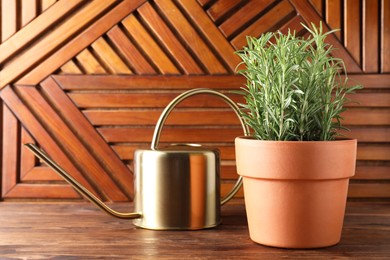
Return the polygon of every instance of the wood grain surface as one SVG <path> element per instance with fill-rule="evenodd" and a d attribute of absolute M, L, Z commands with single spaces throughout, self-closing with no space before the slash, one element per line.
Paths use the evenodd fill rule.
<path fill-rule="evenodd" d="M 0 204 L 0 259 L 7 259 L 281 259 L 285 258 L 292 259 L 387 259 L 390 254 L 390 202 L 348 202 L 341 242 L 337 245 L 329 248 L 304 250 L 290 250 L 267 247 L 252 242 L 249 237 L 244 206 L 242 200 L 234 200 L 222 207 L 222 224 L 213 229 L 194 231 L 158 231 L 139 229 L 132 225 L 131 220 L 125 220 L 117 219 L 107 215 L 89 203 L 24 203 L 4 202 Z M 131 203 L 111 204 L 117 210 L 130 211 L 132 207 Z"/>

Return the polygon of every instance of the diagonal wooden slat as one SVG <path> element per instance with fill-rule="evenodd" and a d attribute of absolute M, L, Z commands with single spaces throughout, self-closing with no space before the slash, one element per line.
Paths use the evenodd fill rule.
<path fill-rule="evenodd" d="M 232 73 L 234 72 L 236 67 L 241 61 L 239 57 L 234 53 L 235 50 L 213 23 L 205 13 L 203 12 L 201 7 L 193 1 L 186 1 L 180 0 L 178 2 L 183 9 L 185 10 L 188 16 L 202 34 L 203 34 L 204 38 L 208 39 L 209 43 L 214 50 L 214 52 L 219 54 L 221 58 L 229 67 Z"/>
<path fill-rule="evenodd" d="M 54 51 L 59 48 L 61 44 L 71 39 L 75 34 L 89 23 L 91 23 L 95 17 L 106 11 L 116 1 L 112 0 L 105 1 L 92 1 L 78 12 L 73 15 L 72 19 L 68 19 L 63 23 L 59 24 L 56 28 L 42 40 L 31 46 L 29 49 L 7 63 L 2 70 L 2 75 L 0 78 L 0 88 L 1 88 L 15 80 L 28 71 L 35 65 Z"/>
<path fill-rule="evenodd" d="M 101 65 L 95 58 L 91 53 L 89 49 L 87 49 L 89 48 L 85 49 L 81 52 L 75 57 L 79 65 L 83 70 L 85 74 L 106 74 L 105 70 Z"/>
<path fill-rule="evenodd" d="M 292 32 L 296 31 L 295 32 L 296 34 L 300 36 L 306 32 L 306 29 L 302 26 L 302 22 L 304 25 L 304 22 L 301 16 L 299 15 L 294 17 L 288 22 L 279 29 L 282 33 L 287 34 L 289 30 Z"/>
<path fill-rule="evenodd" d="M 176 7 L 174 3 L 170 1 L 156 0 L 155 2 L 168 21 L 170 22 L 177 32 L 178 34 L 191 49 L 196 57 L 201 61 L 208 73 L 213 74 L 226 74 L 227 72 L 223 66 L 218 60 L 203 40 L 192 26 L 188 21 L 181 11 Z"/>
<path fill-rule="evenodd" d="M 132 74 L 132 72 L 117 54 L 101 36 L 100 38 L 95 41 L 91 46 L 94 50 L 94 51 L 99 57 L 103 62 L 108 69 L 111 75 L 112 74 Z"/>
<path fill-rule="evenodd" d="M 45 78 L 63 65 L 64 63 L 72 58 L 98 38 L 134 10 L 141 4 L 147 0 L 124 0 L 120 2 L 114 1 L 117 5 L 111 9 L 102 17 L 96 21 L 91 26 L 87 28 L 81 33 L 75 36 L 67 43 L 48 58 L 42 61 L 23 77 L 18 82 L 18 84 L 26 84 L 37 85 Z M 104 2 L 107 6 L 109 1 L 92 1 L 93 3 L 98 2 Z M 90 14 L 86 17 L 89 17 L 93 14 Z M 84 20 L 82 24 L 87 23 Z"/>
<path fill-rule="evenodd" d="M 114 181 L 107 174 L 101 163 L 94 158 L 93 153 L 86 148 L 80 139 L 79 135 L 71 125 L 60 117 L 61 113 L 49 104 L 38 91 L 36 88 L 28 87 L 18 87 L 18 91 L 25 101 L 29 103 L 30 109 L 40 120 L 52 137 L 62 148 L 71 161 L 83 172 L 86 178 L 97 187 L 99 187 L 99 190 L 107 200 L 122 201 L 128 199 L 118 187 Z M 49 84 L 46 80 L 42 85 Z"/>
<path fill-rule="evenodd" d="M 157 43 L 154 40 L 138 20 L 134 15 L 130 15 L 122 21 L 123 26 L 125 27 L 127 31 L 131 36 L 143 50 L 146 53 L 154 54 L 154 59 L 152 61 L 162 74 L 180 74 L 179 71 Z"/>
<path fill-rule="evenodd" d="M 77 66 L 73 60 L 70 60 L 63 65 L 58 73 L 61 74 L 83 74 L 82 70 Z"/>
<path fill-rule="evenodd" d="M 228 1 L 216 1 L 207 11 L 208 14 L 216 24 L 218 21 L 228 14 L 228 13 L 233 12 L 235 8 L 240 4 L 243 2 L 240 0 L 232 0 Z"/>
<path fill-rule="evenodd" d="M 2 99 L 12 111 L 15 116 L 23 125 L 27 126 L 30 133 L 34 136 L 36 140 L 43 149 L 57 162 L 68 172 L 72 172 L 73 176 L 79 180 L 81 184 L 89 189 L 98 196 L 98 194 L 80 172 L 73 164 L 63 153 L 61 149 L 53 140 L 50 135 L 25 104 L 16 94 L 10 86 L 8 86 L 0 91 L 0 95 Z M 13 147 L 11 146 L 3 146 L 6 147 Z"/>
<path fill-rule="evenodd" d="M 234 35 L 238 34 L 243 27 L 245 30 L 245 24 L 247 24 L 253 19 L 261 13 L 267 8 L 275 1 L 271 0 L 263 0 L 261 1 L 250 1 L 244 6 L 240 9 L 234 13 L 221 24 L 219 28 L 224 35 L 229 39 Z"/>
<path fill-rule="evenodd" d="M 28 149 L 22 149 L 25 147 L 21 147 L 20 157 L 21 157 L 20 170 L 20 180 L 24 181 L 24 178 L 28 172 L 36 166 L 36 157 L 30 152 L 26 150 Z M 35 143 L 34 139 L 31 136 L 26 130 L 27 129 L 23 128 L 21 130 L 21 146 L 24 144 L 29 143 Z"/>
<path fill-rule="evenodd" d="M 203 74 L 202 70 L 187 51 L 182 45 L 175 35 L 165 23 L 154 8 L 149 4 L 145 4 L 138 9 L 138 11 L 142 18 L 157 37 L 165 47 L 170 54 L 179 65 L 184 70 L 185 74 Z"/>
<path fill-rule="evenodd" d="M 292 5 L 287 0 L 283 0 L 263 16 L 258 19 L 249 26 L 238 35 L 232 39 L 231 44 L 237 49 L 242 49 L 242 47 L 246 45 L 246 36 L 250 35 L 255 37 L 259 37 L 263 33 L 269 31 L 274 31 L 276 26 L 281 22 L 286 19 L 288 19 L 295 15 L 295 11 Z"/>
<path fill-rule="evenodd" d="M 106 34 L 115 46 L 121 53 L 123 57 L 130 65 L 133 71 L 137 74 L 156 74 L 156 71 L 154 69 L 145 58 L 142 54 L 137 48 L 128 38 L 122 30 L 117 26 L 115 26 Z"/>
<path fill-rule="evenodd" d="M 78 138 L 82 140 L 83 145 L 86 149 L 95 159 L 104 168 L 105 172 L 126 195 L 128 198 L 132 198 L 133 194 L 132 175 L 128 168 L 123 163 L 114 153 L 110 147 L 96 131 L 93 127 L 62 90 L 52 78 L 49 78 L 41 84 L 46 95 L 51 101 L 53 105 L 61 114 L 64 121 L 66 121 L 72 130 L 77 133 Z M 103 180 L 99 187 L 102 185 L 107 185 L 105 181 Z M 76 152 L 80 152 L 80 150 L 76 150 Z M 112 199 L 116 199 L 113 196 Z"/>
<path fill-rule="evenodd" d="M 36 38 L 40 35 L 46 30 L 47 24 L 53 24 L 57 23 L 60 19 L 64 19 L 65 16 L 69 14 L 69 12 L 81 4 L 87 2 L 86 0 L 61 0 L 54 5 L 47 9 L 44 14 L 40 15 L 35 19 L 21 29 L 9 39 L 4 41 L 0 46 L 0 63 L 1 63 L 12 55 L 14 55 L 17 53 L 30 42 Z M 5 6 L 1 9 L 8 14 L 13 13 Z M 4 26 L 8 27 L 12 25 L 3 22 Z M 25 1 L 21 4 L 23 5 L 27 4 L 24 2 L 33 2 L 31 1 Z M 2 1 L 7 3 L 11 3 L 14 1 Z M 25 10 L 26 8 L 21 9 Z"/>

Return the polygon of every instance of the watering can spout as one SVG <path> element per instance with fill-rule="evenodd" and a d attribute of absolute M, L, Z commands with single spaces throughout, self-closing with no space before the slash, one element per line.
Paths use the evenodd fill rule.
<path fill-rule="evenodd" d="M 86 188 L 78 182 L 56 163 L 44 152 L 40 149 L 34 144 L 30 143 L 24 145 L 35 155 L 40 159 L 45 162 L 48 166 L 61 176 L 74 188 L 79 192 L 87 199 L 93 203 L 101 209 L 107 213 L 118 218 L 133 219 L 142 217 L 142 214 L 137 212 L 129 213 L 124 213 L 118 212 L 109 207 L 92 193 Z"/>

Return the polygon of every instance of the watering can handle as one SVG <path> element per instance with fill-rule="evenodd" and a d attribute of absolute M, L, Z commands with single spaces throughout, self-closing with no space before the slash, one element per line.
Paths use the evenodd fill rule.
<path fill-rule="evenodd" d="M 162 113 L 156 125 L 151 145 L 151 150 L 158 150 L 158 146 L 161 132 L 164 124 L 169 114 L 175 107 L 178 104 L 184 100 L 192 96 L 200 94 L 208 94 L 213 95 L 222 99 L 232 108 L 238 117 L 242 126 L 245 136 L 249 136 L 249 130 L 243 119 L 240 114 L 239 108 L 234 101 L 225 95 L 217 91 L 211 89 L 201 88 L 196 88 L 198 89 L 193 89 L 185 92 L 178 96 L 169 103 Z M 221 205 L 223 205 L 231 199 L 237 192 L 240 188 L 242 184 L 242 177 L 240 176 L 232 189 L 221 201 Z"/>

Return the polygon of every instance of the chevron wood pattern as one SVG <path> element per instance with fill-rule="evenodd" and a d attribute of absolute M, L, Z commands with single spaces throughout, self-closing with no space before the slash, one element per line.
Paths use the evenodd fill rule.
<path fill-rule="evenodd" d="M 264 32 L 293 30 L 305 37 L 306 32 L 300 23 L 323 22 L 326 30 L 342 28 L 327 39 L 338 49 L 336 56 L 344 59 L 349 76 L 365 86 L 354 97 L 360 104 L 351 104 L 350 109 L 344 113 L 345 123 L 352 131 L 344 134 L 359 139 L 357 171 L 349 190 L 349 198 L 390 198 L 390 192 L 390 26 L 389 1 L 329 0 L 126 0 L 117 1 L 95 0 L 50 0 L 30 1 L 2 0 L 0 7 L 0 94 L 2 105 L 1 199 L 81 199 L 77 193 L 23 148 L 23 143 L 35 142 L 43 148 L 70 173 L 105 201 L 131 201 L 133 194 L 132 171 L 133 150 L 150 146 L 154 126 L 163 108 L 178 94 L 188 89 L 202 87 L 219 90 L 239 102 L 240 98 L 230 92 L 245 83 L 243 77 L 234 74 L 240 61 L 234 51 L 244 46 L 246 35 L 260 36 Z M 222 156 L 222 192 L 226 193 L 236 178 L 233 141 L 242 131 L 234 114 L 224 103 L 212 97 L 201 95 L 185 101 L 170 115 L 162 135 L 162 145 L 172 142 L 196 142 L 218 147 Z"/>

